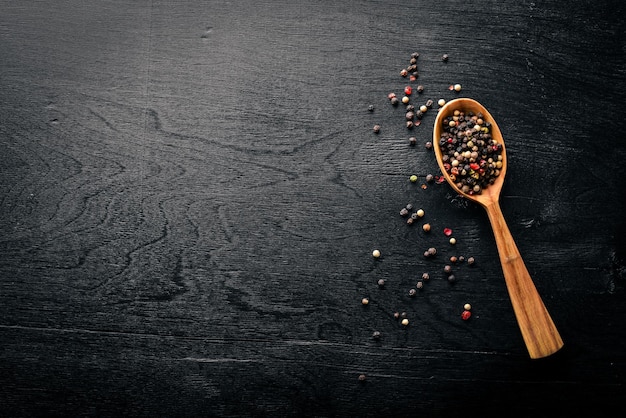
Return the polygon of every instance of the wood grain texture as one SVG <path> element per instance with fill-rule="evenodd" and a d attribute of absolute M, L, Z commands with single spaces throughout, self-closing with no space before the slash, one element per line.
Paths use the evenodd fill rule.
<path fill-rule="evenodd" d="M 513 409 L 523 416 L 592 412 L 606 417 L 621 401 L 626 377 L 624 289 L 626 146 L 618 122 L 625 89 L 623 2 L 401 2 L 363 1 L 354 2 L 86 1 L 63 0 L 50 4 L 0 1 L 0 397 L 0 416 L 427 416 L 504 414 Z M 422 146 L 432 136 L 433 111 L 409 134 L 404 126 L 402 109 L 389 106 L 387 93 L 400 91 L 407 82 L 398 75 L 413 51 L 420 51 L 418 82 L 426 87 L 419 100 L 456 97 L 446 88 L 454 82 L 491 111 L 507 140 L 508 172 L 501 198 L 502 210 L 537 288 L 567 344 L 555 357 L 529 361 L 507 294 L 488 218 L 482 209 L 458 197 L 446 184 L 420 188 L 426 173 L 438 174 L 433 153 Z M 433 229 L 429 235 L 397 214 L 408 203 L 424 209 Z M 450 255 L 475 256 L 475 266 L 455 265 L 456 283 L 444 281 L 443 266 Z M 426 270 L 432 278 L 414 299 L 407 292 Z M 404 311 L 412 322 L 404 329 L 392 315 Z M 473 304 L 471 321 L 459 319 L 465 302 Z M 458 245 L 450 246 L 442 228 L 453 228 Z M 431 245 L 439 250 L 434 259 L 421 256 Z M 376 261 L 370 255 L 377 247 L 384 255 Z M 374 329 L 383 333 L 380 342 L 371 338 Z M 410 134 L 418 139 L 417 147 L 407 145 Z"/>

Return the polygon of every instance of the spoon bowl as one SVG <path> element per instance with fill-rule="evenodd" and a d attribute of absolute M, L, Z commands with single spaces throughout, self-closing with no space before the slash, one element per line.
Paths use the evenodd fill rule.
<path fill-rule="evenodd" d="M 499 203 L 499 197 L 504 182 L 507 166 L 506 150 L 501 132 L 492 115 L 477 101 L 467 98 L 460 98 L 448 102 L 440 109 L 435 121 L 433 132 L 433 147 L 437 161 L 443 175 L 451 187 L 458 193 L 466 198 L 479 204 L 485 208 L 492 227 L 507 288 L 518 324 L 531 359 L 540 358 L 553 354 L 563 346 L 563 342 L 533 282 L 505 221 Z M 453 114 L 456 109 L 465 113 L 482 114 L 482 118 L 490 124 L 490 133 L 493 140 L 502 146 L 502 167 L 494 182 L 475 194 L 465 193 L 447 171 L 439 141 L 444 128 L 444 120 Z"/>

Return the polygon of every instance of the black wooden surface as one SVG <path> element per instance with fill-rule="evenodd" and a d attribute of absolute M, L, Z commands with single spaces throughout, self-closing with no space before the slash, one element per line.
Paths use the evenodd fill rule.
<path fill-rule="evenodd" d="M 626 149 L 622 116 L 626 86 L 624 9 L 621 1 L 474 2 L 460 1 L 69 1 L 0 3 L 0 416 L 523 416 L 613 416 L 622 410 L 626 378 L 625 240 L 624 203 Z M 448 185 L 424 184 L 426 174 L 438 174 L 434 155 L 422 145 L 430 139 L 436 106 L 412 132 L 405 129 L 403 106 L 390 107 L 386 94 L 400 91 L 409 82 L 398 74 L 418 50 L 419 83 L 426 89 L 413 103 L 464 96 L 481 101 L 496 118 L 507 142 L 509 168 L 501 201 L 503 212 L 532 277 L 564 340 L 566 347 L 549 359 L 529 360 L 512 311 L 485 211 L 453 195 Z M 398 211 L 408 203 L 425 210 L 431 233 L 406 224 Z M 456 284 L 447 283 L 441 269 L 450 255 L 474 256 L 475 266 L 455 265 Z M 432 278 L 415 298 L 407 295 L 425 270 Z M 392 314 L 406 311 L 411 325 L 403 328 Z M 465 302 L 473 305 L 470 321 L 459 319 Z M 451 246 L 441 230 L 451 228 L 458 244 Z M 439 250 L 435 259 L 424 259 L 422 252 L 432 246 Z M 459 94 L 447 90 L 455 82 L 464 86 Z"/>

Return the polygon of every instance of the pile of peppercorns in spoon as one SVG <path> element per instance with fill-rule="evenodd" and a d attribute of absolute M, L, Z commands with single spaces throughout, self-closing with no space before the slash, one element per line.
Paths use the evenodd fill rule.
<path fill-rule="evenodd" d="M 493 138 L 490 132 L 491 123 L 485 120 L 481 113 L 466 112 L 462 110 L 456 109 L 451 116 L 444 118 L 442 125 L 442 130 L 439 140 L 439 147 L 442 153 L 443 166 L 451 179 L 462 192 L 469 195 L 479 194 L 487 187 L 495 182 L 503 167 L 502 144 Z"/>

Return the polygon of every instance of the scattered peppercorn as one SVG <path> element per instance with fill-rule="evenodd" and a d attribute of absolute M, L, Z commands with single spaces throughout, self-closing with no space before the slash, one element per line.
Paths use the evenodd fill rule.
<path fill-rule="evenodd" d="M 385 280 L 381 278 L 377 282 L 378 286 L 381 288 L 385 286 L 386 282 Z"/>
<path fill-rule="evenodd" d="M 425 232 L 429 232 L 431 229 L 431 227 L 429 223 L 425 223 L 422 227 L 423 231 Z"/>
<path fill-rule="evenodd" d="M 438 100 L 438 106 L 442 107 L 443 106 L 444 106 L 446 102 L 445 99 L 442 98 Z"/>
<path fill-rule="evenodd" d="M 404 217 L 408 215 L 409 211 L 405 208 L 402 208 L 400 211 L 400 215 Z"/>
<path fill-rule="evenodd" d="M 407 96 L 403 96 L 402 99 L 402 103 L 404 104 L 408 104 L 410 100 L 411 99 Z"/>
<path fill-rule="evenodd" d="M 417 139 L 414 137 L 410 137 L 409 139 L 409 143 L 411 146 L 415 146 L 417 142 Z"/>
<path fill-rule="evenodd" d="M 452 269 L 450 265 L 445 265 L 444 268 L 444 272 L 447 273 L 451 273 L 452 271 Z"/>
<path fill-rule="evenodd" d="M 467 259 L 467 263 L 470 265 L 472 265 L 476 262 L 475 261 L 474 257 L 470 257 Z"/>
<path fill-rule="evenodd" d="M 418 217 L 422 218 L 425 214 L 424 210 L 422 209 L 418 209 L 416 213 Z"/>
<path fill-rule="evenodd" d="M 450 274 L 449 276 L 448 274 L 448 281 L 452 283 L 456 281 L 456 276 L 455 278 L 454 274 Z"/>
<path fill-rule="evenodd" d="M 455 245 L 456 243 L 456 239 L 453 237 L 452 236 L 449 240 L 449 242 L 451 245 Z"/>
<path fill-rule="evenodd" d="M 416 90 L 418 90 L 416 91 L 420 94 L 423 93 L 424 89 L 424 86 L 422 85 L 418 85 Z"/>
<path fill-rule="evenodd" d="M 434 180 L 434 176 L 431 174 L 427 174 L 425 178 L 426 178 L 426 181 L 430 183 L 431 182 Z"/>
<path fill-rule="evenodd" d="M 466 310 L 462 312 L 461 317 L 463 320 L 467 320 L 470 319 L 471 315 L 471 312 L 468 310 Z"/>
<path fill-rule="evenodd" d="M 381 338 L 381 333 L 378 331 L 374 331 L 372 335 L 373 339 L 378 340 Z"/>
<path fill-rule="evenodd" d="M 393 97 L 390 101 L 390 102 L 393 106 L 397 106 L 399 103 L 399 99 L 397 97 Z"/>
<path fill-rule="evenodd" d="M 443 62 L 447 62 L 449 59 L 449 58 L 448 54 L 443 54 L 442 56 L 442 60 Z"/>
<path fill-rule="evenodd" d="M 406 69 L 402 69 L 400 72 L 400 74 L 402 77 L 406 77 L 408 75 L 408 71 Z"/>
<path fill-rule="evenodd" d="M 381 128 L 380 125 L 376 124 L 373 128 L 373 132 L 377 134 L 379 133 Z"/>
<path fill-rule="evenodd" d="M 455 84 L 454 86 L 454 90 L 457 92 L 461 91 L 462 87 L 461 88 L 461 84 Z"/>
<path fill-rule="evenodd" d="M 410 86 L 405 86 L 404 91 L 405 95 L 410 96 L 412 93 L 412 87 Z"/>
<path fill-rule="evenodd" d="M 374 105 L 369 104 L 371 105 L 368 106 L 368 111 L 373 112 L 374 110 Z"/>
<path fill-rule="evenodd" d="M 399 319 L 400 317 L 400 313 L 398 312 L 394 312 L 393 316 L 394 316 L 395 319 Z"/>
<path fill-rule="evenodd" d="M 423 281 L 419 281 L 420 282 L 417 282 L 416 287 L 419 291 L 420 290 L 423 288 Z"/>
<path fill-rule="evenodd" d="M 366 376 L 365 374 L 361 374 L 358 376 L 358 380 L 361 382 L 367 381 L 366 380 Z"/>
<path fill-rule="evenodd" d="M 408 326 L 409 324 L 409 320 L 406 318 L 404 318 L 401 322 L 402 325 L 404 326 Z"/>
<path fill-rule="evenodd" d="M 452 263 L 456 263 L 458 260 L 459 259 L 455 256 L 451 256 L 450 258 L 450 262 Z"/>
<path fill-rule="evenodd" d="M 362 298 L 361 302 L 363 306 L 364 305 L 368 305 L 369 303 L 369 299 L 367 298 Z"/>
<path fill-rule="evenodd" d="M 425 148 L 430 149 L 432 149 L 432 142 L 428 141 L 425 144 Z"/>
<path fill-rule="evenodd" d="M 471 310 L 471 305 L 468 303 L 467 303 L 464 305 L 464 309 L 468 311 Z"/>
<path fill-rule="evenodd" d="M 414 181 L 415 183 L 418 179 L 417 175 L 411 175 L 410 177 L 410 181 L 414 183 Z"/>
<path fill-rule="evenodd" d="M 409 296 L 413 297 L 414 296 L 416 295 L 416 289 L 412 288 L 409 291 Z"/>
<path fill-rule="evenodd" d="M 431 246 L 428 250 L 428 253 L 431 255 L 436 255 L 437 251 L 436 248 L 432 247 Z"/>
<path fill-rule="evenodd" d="M 424 281 L 428 281 L 430 277 L 429 278 L 429 273 L 425 272 L 422 274 L 422 278 Z"/>
<path fill-rule="evenodd" d="M 377 249 L 372 252 L 372 256 L 375 258 L 379 258 L 381 256 L 381 252 Z"/>

